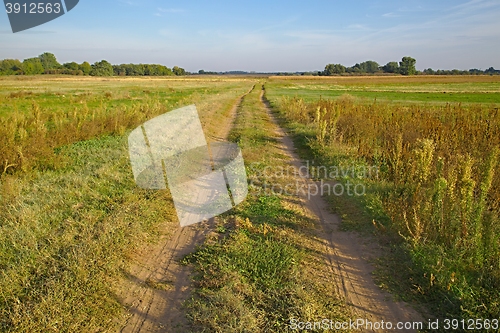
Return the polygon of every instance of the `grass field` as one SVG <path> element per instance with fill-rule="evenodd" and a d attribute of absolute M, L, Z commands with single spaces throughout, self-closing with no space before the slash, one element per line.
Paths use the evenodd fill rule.
<path fill-rule="evenodd" d="M 36 77 L 0 77 L 0 332 L 115 331 L 124 312 L 114 290 L 134 250 L 178 225 L 169 193 L 137 189 L 132 179 L 127 150 L 127 133 L 139 124 L 175 108 L 196 103 L 207 139 L 215 139 L 236 100 L 256 84 L 256 88 L 243 100 L 230 139 L 241 146 L 252 184 L 284 182 L 288 179 L 262 179 L 260 171 L 267 166 L 286 166 L 287 162 L 273 136 L 273 127 L 259 98 L 261 83 L 277 115 L 294 136 L 300 156 L 321 165 L 342 167 L 347 170 L 375 166 L 380 173 L 356 179 L 366 185 L 366 196 L 330 196 L 331 207 L 343 218 L 344 228 L 357 230 L 380 239 L 388 252 L 378 265 L 377 282 L 403 298 L 422 304 L 433 316 L 463 318 L 498 318 L 500 314 L 500 177 L 497 171 L 500 145 L 500 76 L 334 77 L 235 77 L 139 78 L 77 78 L 40 76 Z M 263 195 L 253 186 L 246 202 L 220 217 L 216 234 L 206 244 L 183 261 L 195 268 L 196 287 L 186 309 L 193 326 L 213 331 L 286 331 L 288 319 L 349 318 L 349 311 L 336 296 L 327 274 L 321 274 L 322 264 L 313 222 L 290 197 Z M 345 182 L 349 176 L 335 180 Z"/>
<path fill-rule="evenodd" d="M 344 94 L 348 94 L 363 102 L 384 101 L 397 102 L 403 104 L 411 102 L 442 103 L 456 102 L 461 103 L 477 103 L 496 104 L 500 103 L 500 78 L 496 76 L 470 76 L 464 77 L 460 76 L 452 77 L 441 76 L 409 77 L 392 76 L 384 77 L 373 76 L 375 77 L 331 77 L 307 78 L 271 77 L 266 85 L 270 99 L 283 96 L 293 97 L 297 96 L 307 102 L 315 101 L 320 98 L 336 98 Z"/>
<path fill-rule="evenodd" d="M 153 117 L 178 107 L 195 103 L 200 111 L 202 123 L 208 127 L 208 132 L 216 128 L 218 119 L 214 119 L 214 111 L 219 107 L 224 107 L 251 86 L 250 80 L 227 79 L 191 80 L 170 78 L 145 80 L 137 79 L 87 79 L 62 78 L 58 79 L 41 77 L 36 79 L 28 78 L 1 79 L 2 89 L 0 93 L 0 136 L 3 140 L 0 149 L 0 174 L 21 169 L 25 171 L 34 167 L 41 168 L 51 168 L 59 161 L 54 155 L 53 148 L 102 135 L 113 134 L 123 135 L 126 130 L 132 128 Z"/>
<path fill-rule="evenodd" d="M 0 133 L 2 166 L 0 176 L 0 332 L 81 332 L 114 331 L 120 323 L 123 311 L 114 289 L 122 275 L 122 268 L 129 263 L 129 255 L 142 244 L 153 241 L 162 233 L 167 233 L 177 228 L 177 219 L 170 196 L 167 192 L 142 190 L 137 188 L 132 177 L 128 159 L 127 132 L 144 121 L 181 105 L 196 103 L 207 136 L 217 136 L 220 122 L 226 119 L 237 98 L 252 88 L 253 82 L 244 79 L 207 81 L 187 80 L 103 80 L 47 79 L 39 77 L 26 80 L 1 80 L 2 129 Z M 125 95 L 135 96 L 131 102 Z M 37 91 L 31 95 L 24 91 Z"/>

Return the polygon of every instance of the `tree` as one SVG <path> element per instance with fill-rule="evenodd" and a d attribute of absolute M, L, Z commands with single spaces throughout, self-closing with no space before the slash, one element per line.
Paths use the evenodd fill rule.
<path fill-rule="evenodd" d="M 90 73 L 92 69 L 91 65 L 86 61 L 79 65 L 79 69 L 83 72 L 84 75 L 90 75 Z"/>
<path fill-rule="evenodd" d="M 63 64 L 63 67 L 70 70 L 75 70 L 75 71 L 80 69 L 80 65 L 79 67 L 78 63 L 74 62 L 69 62 L 71 63 L 67 63 Z"/>
<path fill-rule="evenodd" d="M 404 75 L 414 75 L 416 72 L 416 67 L 415 69 L 416 60 L 413 58 L 408 56 L 404 56 L 406 57 L 403 57 L 401 62 L 399 63 L 400 67 L 400 73 Z"/>
<path fill-rule="evenodd" d="M 385 73 L 399 73 L 399 66 L 398 62 L 394 61 L 390 62 L 389 62 L 382 68 Z"/>
<path fill-rule="evenodd" d="M 143 76 L 144 74 L 144 66 L 141 64 L 131 64 L 131 65 L 133 69 L 133 75 Z"/>
<path fill-rule="evenodd" d="M 340 64 L 328 64 L 325 68 L 324 72 L 322 73 L 326 76 L 330 76 L 332 75 L 345 73 L 346 69 L 346 67 Z"/>
<path fill-rule="evenodd" d="M 93 76 L 113 76 L 113 67 L 108 61 L 104 60 L 101 61 L 95 63 L 91 66 L 92 68 L 89 75 Z"/>
<path fill-rule="evenodd" d="M 24 60 L 22 66 L 24 75 L 30 75 L 43 74 L 45 71 L 43 66 L 39 58 L 29 58 Z"/>
<path fill-rule="evenodd" d="M 349 68 L 345 69 L 350 73 L 361 73 L 359 74 L 369 73 L 371 74 L 376 73 L 380 71 L 380 65 L 376 62 L 371 60 L 360 63 L 357 63 L 353 66 Z"/>
<path fill-rule="evenodd" d="M 10 75 L 21 74 L 23 70 L 22 64 L 19 60 L 15 59 L 6 59 L 0 61 L 0 75 Z"/>
<path fill-rule="evenodd" d="M 60 69 L 62 67 L 61 66 L 58 62 L 54 54 L 46 52 L 38 56 L 43 67 L 45 71 L 46 70 Z"/>
<path fill-rule="evenodd" d="M 493 75 L 494 74 L 500 74 L 500 70 L 497 70 L 493 67 L 491 67 L 484 71 L 485 74 Z"/>
<path fill-rule="evenodd" d="M 113 65 L 113 69 L 115 77 L 116 76 L 126 76 L 126 65 L 124 64 L 120 64 L 122 65 Z"/>
<path fill-rule="evenodd" d="M 177 76 L 181 76 L 186 75 L 186 73 L 184 69 L 177 66 L 174 66 L 172 70 L 175 75 Z"/>
<path fill-rule="evenodd" d="M 363 71 L 360 64 L 358 63 L 355 64 L 355 65 L 346 69 L 348 73 L 363 73 Z"/>
<path fill-rule="evenodd" d="M 368 61 L 366 61 L 360 64 L 360 66 L 363 72 L 370 73 L 372 74 L 377 72 L 380 70 L 380 66 L 377 62 L 370 60 Z"/>
<path fill-rule="evenodd" d="M 174 75 L 173 71 L 169 68 L 165 66 L 162 65 L 160 68 L 159 73 L 160 76 L 170 76 Z"/>

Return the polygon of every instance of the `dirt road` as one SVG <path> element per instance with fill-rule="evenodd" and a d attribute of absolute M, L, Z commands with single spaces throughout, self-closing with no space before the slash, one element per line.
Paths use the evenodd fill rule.
<path fill-rule="evenodd" d="M 180 265 L 178 259 L 195 250 L 196 245 L 202 244 L 206 236 L 213 229 L 214 219 L 204 223 L 176 229 L 173 235 L 166 235 L 156 246 L 146 247 L 137 259 L 137 263 L 128 272 L 129 278 L 124 287 L 123 303 L 129 308 L 126 323 L 120 331 L 126 333 L 139 332 L 188 332 L 189 328 L 182 305 L 190 293 L 190 271 L 188 267 Z M 393 301 L 391 295 L 383 291 L 374 283 L 372 275 L 374 268 L 369 262 L 376 257 L 380 251 L 375 242 L 351 232 L 340 231 L 340 218 L 331 212 L 325 200 L 319 196 L 303 197 L 301 199 L 304 209 L 313 213 L 321 227 L 321 238 L 324 242 L 325 265 L 337 287 L 338 294 L 344 297 L 356 319 L 368 320 L 373 323 L 386 322 L 396 323 L 421 320 L 419 314 L 406 304 Z M 261 99 L 275 125 L 283 149 L 289 157 L 291 163 L 298 171 L 302 163 L 296 154 L 292 140 L 278 125 L 263 94 Z M 221 127 L 218 138 L 227 138 L 242 96 L 233 107 L 231 120 Z M 299 176 L 306 184 L 314 182 L 303 174 Z M 384 332 L 384 330 L 364 330 L 368 332 Z M 405 332 L 417 332 L 414 330 L 406 330 Z"/>
<path fill-rule="evenodd" d="M 373 323 L 391 322 L 395 327 L 397 323 L 404 323 L 416 321 L 421 321 L 420 315 L 412 308 L 405 303 L 393 301 L 392 296 L 378 287 L 374 282 L 372 274 L 374 267 L 369 263 L 379 255 L 381 250 L 377 246 L 375 241 L 362 237 L 355 233 L 340 230 L 341 218 L 337 215 L 332 213 L 325 200 L 319 195 L 303 196 L 302 196 L 303 207 L 313 213 L 321 225 L 322 232 L 321 237 L 324 241 L 325 247 L 325 259 L 327 268 L 330 272 L 337 289 L 339 295 L 343 296 L 350 307 L 355 318 L 369 321 Z M 298 172 L 306 170 L 300 167 L 304 165 L 296 154 L 293 141 L 278 124 L 265 97 L 264 90 L 261 96 L 262 103 L 264 103 L 271 119 L 276 125 L 277 135 L 280 139 L 284 152 L 290 157 L 291 163 Z M 305 184 L 305 188 L 314 183 L 307 174 L 302 173 L 298 176 Z M 386 332 L 386 330 L 369 330 L 365 332 Z M 418 332 L 415 330 L 401 330 L 405 332 Z M 320 187 L 320 183 L 316 182 L 316 186 Z"/>
<path fill-rule="evenodd" d="M 182 308 L 182 303 L 190 296 L 190 271 L 188 267 L 179 264 L 179 259 L 194 251 L 197 245 L 202 245 L 207 235 L 211 232 L 215 223 L 214 218 L 206 222 L 182 228 L 177 226 L 173 234 L 164 235 L 160 241 L 154 246 L 146 246 L 135 260 L 136 264 L 132 266 L 127 274 L 129 277 L 122 288 L 123 296 L 122 303 L 129 309 L 125 324 L 120 331 L 124 333 L 147 332 L 187 332 L 189 326 L 185 317 L 185 312 Z M 235 119 L 236 112 L 244 96 L 254 89 L 254 86 L 250 91 L 239 98 L 234 105 L 226 122 L 220 125 L 216 136 L 211 136 L 212 140 L 221 141 L 227 139 Z"/>

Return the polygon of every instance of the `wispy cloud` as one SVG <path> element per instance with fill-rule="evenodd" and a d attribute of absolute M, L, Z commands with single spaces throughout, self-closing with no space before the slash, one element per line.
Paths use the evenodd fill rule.
<path fill-rule="evenodd" d="M 472 10 L 485 9 L 493 7 L 497 7 L 500 5 L 498 1 L 484 0 L 473 0 L 468 2 L 454 6 L 452 9 L 453 10 L 468 11 Z"/>
<path fill-rule="evenodd" d="M 162 13 L 178 13 L 185 12 L 185 10 L 184 9 L 176 8 L 164 8 L 158 7 L 157 10 Z"/>
<path fill-rule="evenodd" d="M 400 15 L 393 12 L 388 12 L 390 13 L 386 13 L 382 15 L 382 17 L 391 18 L 400 17 Z"/>
<path fill-rule="evenodd" d="M 156 13 L 153 15 L 160 17 L 166 16 L 169 14 L 177 14 L 185 12 L 185 10 L 180 8 L 164 8 L 158 7 Z"/>
<path fill-rule="evenodd" d="M 126 0 L 118 0 L 118 2 L 129 6 L 138 6 L 142 3 L 138 1 Z"/>

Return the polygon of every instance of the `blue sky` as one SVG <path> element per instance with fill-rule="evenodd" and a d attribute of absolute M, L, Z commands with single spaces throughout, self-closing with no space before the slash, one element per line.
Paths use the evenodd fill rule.
<path fill-rule="evenodd" d="M 367 60 L 374 60 L 383 65 L 390 61 L 398 61 L 407 54 L 417 59 L 417 68 L 459 69 L 500 67 L 500 0 L 413 0 L 401 1 L 389 0 L 367 1 L 281 1 L 230 1 L 80 0 L 78 6 L 62 17 L 28 31 L 12 34 L 6 12 L 0 13 L 0 59 L 9 58 L 21 59 L 36 56 L 46 51 L 54 53 L 60 62 L 93 62 L 105 59 L 113 63 L 159 63 L 171 67 L 177 65 L 189 71 L 207 70 L 220 71 L 232 70 L 263 71 L 298 71 L 321 70 L 329 63 L 341 63 L 347 66 Z"/>

